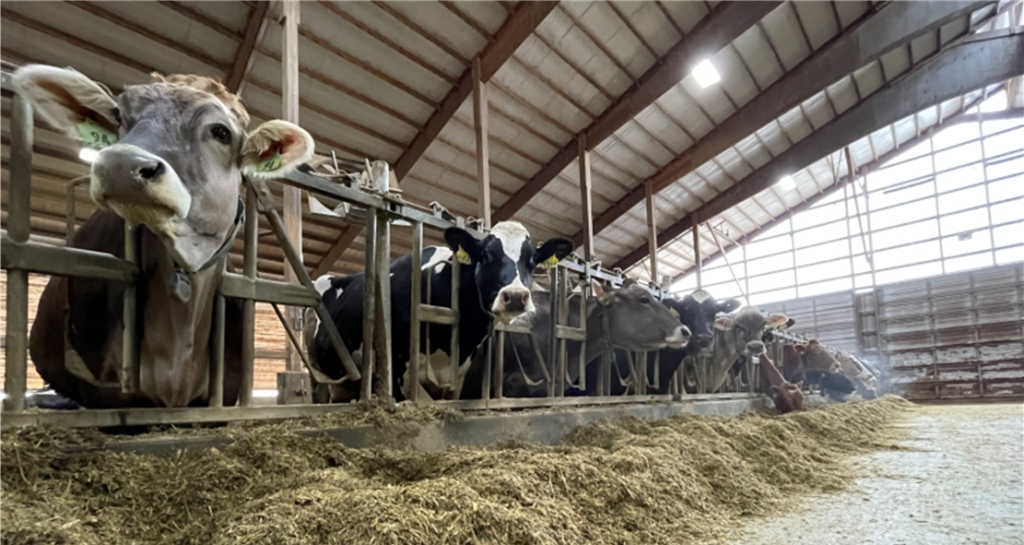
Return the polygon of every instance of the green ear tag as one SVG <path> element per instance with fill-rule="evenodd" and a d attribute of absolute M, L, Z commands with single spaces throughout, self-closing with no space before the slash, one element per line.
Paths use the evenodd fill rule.
<path fill-rule="evenodd" d="M 279 152 L 257 165 L 256 170 L 258 172 L 269 172 L 277 170 L 282 166 L 282 157 Z"/>
<path fill-rule="evenodd" d="M 456 254 L 456 258 L 458 262 L 465 265 L 469 265 L 472 263 L 471 259 L 469 255 L 460 245 L 458 250 Z"/>
<path fill-rule="evenodd" d="M 117 143 L 118 139 L 116 135 L 91 119 L 87 119 L 75 126 L 79 138 L 84 145 L 96 149 L 101 149 Z"/>
<path fill-rule="evenodd" d="M 560 261 L 556 255 L 553 255 L 540 264 L 544 269 L 549 269 L 556 266 Z"/>

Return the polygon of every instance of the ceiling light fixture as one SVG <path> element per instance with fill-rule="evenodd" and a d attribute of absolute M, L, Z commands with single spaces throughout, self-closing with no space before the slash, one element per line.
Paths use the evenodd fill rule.
<path fill-rule="evenodd" d="M 704 88 L 706 88 L 720 81 L 721 78 L 718 72 L 709 60 L 705 60 L 697 65 L 693 71 L 693 75 L 699 84 Z"/>

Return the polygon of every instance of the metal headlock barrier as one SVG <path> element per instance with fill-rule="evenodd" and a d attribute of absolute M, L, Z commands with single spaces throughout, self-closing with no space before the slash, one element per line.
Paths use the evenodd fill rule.
<path fill-rule="evenodd" d="M 114 281 L 126 284 L 123 311 L 126 324 L 137 324 L 136 282 L 141 277 L 137 261 L 140 228 L 126 226 L 125 259 L 71 246 L 75 225 L 75 188 L 83 179 L 71 180 L 67 187 L 67 245 L 62 247 L 30 241 L 33 117 L 31 105 L 14 91 L 9 73 L 2 72 L 2 91 L 12 94 L 10 181 L 7 231 L 0 239 L 0 264 L 7 273 L 6 356 L 5 397 L 0 423 L 4 428 L 43 423 L 79 427 L 176 424 L 290 418 L 354 410 L 358 403 L 253 406 L 255 302 L 271 303 L 281 321 L 285 321 L 277 305 L 304 307 L 316 313 L 343 365 L 346 376 L 332 381 L 304 352 L 302 344 L 287 325 L 288 336 L 315 381 L 322 384 L 361 380 L 360 401 L 392 396 L 390 252 L 391 223 L 400 219 L 412 225 L 412 265 L 410 403 L 443 403 L 459 409 L 488 409 L 597 405 L 673 400 L 685 393 L 681 380 L 673 382 L 673 394 L 647 396 L 647 386 L 674 377 L 661 377 L 657 360 L 653 377 L 647 377 L 646 352 L 628 358 L 633 387 L 625 395 L 609 396 L 614 364 L 606 353 L 595 368 L 599 378 L 597 395 L 565 397 L 568 367 L 575 364 L 578 385 L 586 386 L 587 363 L 582 350 L 578 361 L 567 362 L 567 342 L 586 342 L 586 304 L 580 304 L 580 327 L 569 327 L 570 276 L 578 277 L 582 296 L 589 294 L 592 279 L 620 288 L 626 279 L 621 271 L 604 270 L 600 265 L 567 258 L 546 272 L 551 285 L 552 302 L 549 346 L 539 347 L 529 326 L 496 323 L 485 341 L 487 353 L 482 400 L 424 400 L 418 396 L 420 324 L 451 325 L 450 366 L 453 383 L 466 354 L 459 354 L 459 262 L 452 258 L 452 307 L 446 308 L 421 302 L 423 227 L 440 229 L 467 224 L 438 207 L 427 213 L 388 193 L 387 175 L 365 187 L 296 171 L 276 182 L 365 209 L 366 249 L 362 360 L 358 365 L 345 345 L 285 229 L 277 204 L 266 181 L 245 179 L 244 260 L 241 274 L 224 271 L 214 304 L 208 407 L 98 409 L 25 411 L 28 357 L 28 273 Z M 505 398 L 501 386 L 505 371 L 504 347 L 509 335 L 528 335 L 544 374 L 546 396 L 535 398 Z M 226 297 L 243 300 L 242 377 L 237 407 L 223 407 Z M 300 285 L 257 278 L 258 217 L 265 217 Z M 124 327 L 120 389 L 125 394 L 139 391 L 139 332 L 132 327 Z M 77 356 L 66 356 L 65 365 L 77 377 L 98 383 Z M 667 294 L 654 284 L 643 286 L 661 300 Z M 723 399 L 721 394 L 711 396 L 691 395 L 692 399 Z M 733 393 L 723 397 L 754 397 L 752 389 L 745 394 Z M 481 231 L 466 229 L 480 239 L 487 235 Z M 493 399 L 488 386 L 497 377 Z"/>

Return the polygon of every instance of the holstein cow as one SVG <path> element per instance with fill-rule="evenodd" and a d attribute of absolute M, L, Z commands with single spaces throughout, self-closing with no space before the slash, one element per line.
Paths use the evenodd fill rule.
<path fill-rule="evenodd" d="M 781 414 L 803 410 L 803 394 L 801 390 L 802 383 L 794 384 L 786 381 L 779 369 L 766 353 L 759 357 L 759 364 L 763 386 L 767 386 L 767 393 L 771 396 L 777 410 Z"/>
<path fill-rule="evenodd" d="M 742 304 L 734 298 L 719 302 L 708 292 L 701 289 L 680 299 L 666 298 L 661 302 L 677 315 L 679 321 L 692 333 L 689 342 L 682 348 L 665 348 L 658 352 L 659 368 L 658 373 L 659 379 L 657 387 L 648 387 L 648 394 L 669 394 L 672 378 L 686 357 L 696 353 L 710 346 L 714 339 L 713 325 L 718 314 L 732 312 Z M 628 373 L 628 360 L 624 351 L 616 349 L 616 363 L 620 374 Z M 652 380 L 655 375 L 655 353 L 648 353 L 646 363 L 648 380 Z M 613 379 L 611 389 L 612 395 L 620 395 L 626 392 L 626 386 Z"/>
<path fill-rule="evenodd" d="M 765 317 L 755 306 L 741 307 L 735 314 L 720 316 L 715 320 L 715 337 L 710 357 L 706 363 L 705 386 L 707 392 L 714 392 L 720 389 L 737 359 L 763 356 L 765 352 L 765 344 L 762 339 L 766 327 L 776 327 L 787 322 L 788 318 L 784 315 L 776 313 Z"/>
<path fill-rule="evenodd" d="M 189 75 L 153 76 L 153 83 L 128 86 L 116 98 L 104 87 L 73 70 L 31 64 L 14 73 L 14 85 L 48 123 L 100 149 L 91 167 L 90 195 L 101 206 L 74 235 L 73 247 L 124 256 L 125 222 L 143 226 L 138 297 L 141 367 L 139 393 L 122 396 L 118 383 L 121 367 L 123 284 L 99 280 L 52 277 L 41 298 L 30 336 L 30 355 L 40 375 L 61 394 L 88 408 L 205 405 L 208 388 L 213 299 L 231 246 L 245 213 L 239 194 L 243 175 L 278 177 L 310 158 L 314 142 L 306 130 L 280 120 L 266 122 L 249 134 L 244 130 L 250 119 L 239 98 L 213 79 Z M 240 382 L 241 304 L 232 300 L 226 308 L 225 405 L 234 404 Z M 64 334 L 71 345 L 70 368 L 65 365 Z"/>
<path fill-rule="evenodd" d="M 432 305 L 447 307 L 451 306 L 452 258 L 460 260 L 459 309 L 459 353 L 464 360 L 469 358 L 488 332 L 492 319 L 510 322 L 524 314 L 529 315 L 537 310 L 530 292 L 534 271 L 540 264 L 557 262 L 571 253 L 574 247 L 570 240 L 558 238 L 549 240 L 538 247 L 532 246 L 528 231 L 518 222 L 506 221 L 497 224 L 484 239 L 478 240 L 462 228 L 452 227 L 445 231 L 446 247 L 425 248 L 422 255 L 422 270 L 432 269 L 430 290 Z M 397 401 L 405 399 L 401 381 L 410 359 L 411 290 L 412 256 L 406 255 L 393 260 L 390 267 L 391 297 L 393 381 L 392 390 Z M 354 352 L 362 346 L 363 292 L 366 275 L 360 273 L 328 281 L 336 293 L 324 299 L 347 347 Z M 314 354 L 323 371 L 332 378 L 340 378 L 345 372 L 324 331 L 317 331 L 314 343 Z M 451 326 L 431 324 L 429 330 L 429 345 L 435 350 L 450 354 Z M 358 394 L 358 383 L 344 382 L 331 390 L 335 401 L 354 399 Z M 425 322 L 422 327 L 420 353 L 426 350 L 428 339 Z M 428 274 L 422 274 L 422 301 L 426 303 Z M 328 283 L 320 280 L 323 289 Z M 428 376 L 424 368 L 421 377 Z"/>
<path fill-rule="evenodd" d="M 578 369 L 579 353 L 583 353 L 587 362 L 588 392 L 592 378 L 597 375 L 595 362 L 603 352 L 613 347 L 636 351 L 657 350 L 668 346 L 683 347 L 691 337 L 690 332 L 672 313 L 645 289 L 635 284 L 616 290 L 606 290 L 594 281 L 593 296 L 587 299 L 586 343 L 567 341 L 567 382 L 578 383 Z M 545 395 L 548 386 L 539 382 L 544 373 L 527 336 L 519 334 L 509 334 L 505 342 L 503 395 L 509 397 L 539 397 Z M 532 336 L 545 353 L 550 339 L 550 292 L 534 291 L 533 296 L 537 303 L 537 312 L 531 316 Z M 460 399 L 480 399 L 482 394 L 485 354 L 481 351 L 476 354 L 467 372 L 461 388 Z M 569 298 L 569 326 L 578 327 L 581 296 L 575 295 Z M 497 381 L 497 373 L 492 371 L 492 378 Z"/>

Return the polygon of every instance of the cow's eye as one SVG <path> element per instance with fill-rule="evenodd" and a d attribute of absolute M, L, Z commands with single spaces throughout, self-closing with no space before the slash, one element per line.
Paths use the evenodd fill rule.
<path fill-rule="evenodd" d="M 648 297 L 645 296 L 640 298 L 640 302 L 643 304 L 649 304 L 651 303 L 651 299 Z"/>
<path fill-rule="evenodd" d="M 222 124 L 216 124 L 211 127 L 211 136 L 219 142 L 225 145 L 230 145 L 232 140 L 232 134 L 229 128 Z"/>

